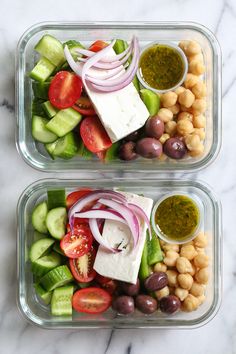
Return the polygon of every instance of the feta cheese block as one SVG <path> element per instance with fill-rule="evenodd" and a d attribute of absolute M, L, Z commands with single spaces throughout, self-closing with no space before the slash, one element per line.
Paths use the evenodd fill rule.
<path fill-rule="evenodd" d="M 93 104 L 96 111 L 108 135 L 113 143 L 123 138 L 133 132 L 141 128 L 145 123 L 149 116 L 149 113 L 145 105 L 141 99 L 132 81 L 130 84 L 120 90 L 112 92 L 101 92 L 94 90 L 89 83 L 85 87 L 88 95 Z M 98 78 L 112 71 L 90 68 L 89 74 Z M 113 48 L 109 54 L 110 55 L 115 55 Z M 121 73 L 117 74 L 116 78 L 126 70 L 124 69 Z"/>
<path fill-rule="evenodd" d="M 143 222 L 141 222 L 141 229 L 139 241 L 135 249 L 133 249 L 132 236 L 129 227 L 119 222 L 106 219 L 103 230 L 103 236 L 112 247 L 118 247 L 123 250 L 118 253 L 113 253 L 101 246 L 99 246 L 94 265 L 94 269 L 100 274 L 110 278 L 135 284 L 137 280 L 144 245 L 146 237 L 147 225 Z M 135 194 L 122 192 L 127 198 L 128 202 L 135 204 L 142 208 L 150 219 L 150 216 L 153 204 L 153 200 L 149 198 L 143 197 Z"/>

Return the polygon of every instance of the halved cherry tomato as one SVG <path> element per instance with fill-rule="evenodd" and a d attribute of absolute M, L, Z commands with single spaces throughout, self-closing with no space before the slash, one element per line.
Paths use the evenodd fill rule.
<path fill-rule="evenodd" d="M 86 254 L 82 256 L 75 259 L 70 259 L 69 262 L 70 268 L 73 275 L 76 280 L 80 282 L 88 282 L 92 281 L 95 277 L 97 273 L 96 272 L 93 268 L 93 266 L 96 254 L 96 250 L 92 247 L 90 251 Z"/>
<path fill-rule="evenodd" d="M 112 299 L 111 295 L 106 291 L 100 288 L 94 287 L 90 287 L 79 290 L 77 290 L 74 294 L 72 300 L 72 305 L 74 309 L 78 312 L 88 313 L 92 314 L 96 314 L 101 313 L 105 311 L 110 307 Z"/>
<path fill-rule="evenodd" d="M 91 192 L 92 190 L 88 188 L 83 188 L 76 191 L 70 193 L 66 198 L 66 203 L 67 209 L 70 209 L 81 197 L 85 196 Z"/>
<path fill-rule="evenodd" d="M 99 119 L 97 116 L 88 116 L 82 120 L 80 127 L 80 135 L 82 139 L 84 144 L 87 148 L 89 150 L 94 153 L 95 153 L 108 149 L 112 144 L 112 143 L 104 128 Z"/>
<path fill-rule="evenodd" d="M 77 258 L 86 254 L 89 252 L 92 246 L 93 238 L 90 229 L 87 225 L 83 224 L 81 224 L 74 228 L 73 233 L 71 231 L 64 236 L 60 242 L 60 246 L 61 248 L 64 252 L 67 257 L 72 258 Z"/>
<path fill-rule="evenodd" d="M 78 76 L 73 73 L 66 71 L 59 71 L 51 81 L 48 94 L 51 104 L 59 109 L 65 109 L 73 106 L 80 96 L 82 91 L 82 81 Z"/>
<path fill-rule="evenodd" d="M 94 42 L 89 48 L 90 51 L 97 52 L 101 50 L 107 46 L 109 45 L 105 42 L 101 40 L 98 40 Z"/>
<path fill-rule="evenodd" d="M 82 96 L 77 100 L 75 105 L 73 105 L 73 109 L 74 109 L 80 113 L 81 115 L 86 116 L 96 115 L 96 113 L 91 102 L 88 97 L 84 96 Z"/>

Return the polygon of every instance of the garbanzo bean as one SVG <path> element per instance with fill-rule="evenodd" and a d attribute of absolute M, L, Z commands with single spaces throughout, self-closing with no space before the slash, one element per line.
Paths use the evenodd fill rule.
<path fill-rule="evenodd" d="M 155 272 L 165 272 L 167 271 L 167 267 L 164 263 L 160 262 L 159 262 L 155 264 L 153 270 Z"/>
<path fill-rule="evenodd" d="M 206 96 L 206 87 L 205 83 L 204 83 L 200 81 L 198 82 L 191 88 L 192 92 L 195 96 L 196 99 L 203 98 Z"/>
<path fill-rule="evenodd" d="M 177 258 L 179 257 L 179 253 L 176 252 L 172 250 L 170 250 L 166 252 L 165 257 L 163 261 L 168 267 L 174 267 L 176 263 Z"/>
<path fill-rule="evenodd" d="M 186 90 L 185 89 L 183 86 L 179 86 L 175 91 L 176 94 L 178 95 Z"/>
<path fill-rule="evenodd" d="M 208 266 L 209 262 L 209 257 L 207 255 L 203 254 L 199 254 L 194 257 L 194 265 L 198 268 L 204 268 Z"/>
<path fill-rule="evenodd" d="M 208 243 L 206 235 L 205 236 L 204 232 L 200 232 L 195 238 L 193 241 L 194 242 L 194 246 L 197 247 L 204 248 L 206 247 Z"/>
<path fill-rule="evenodd" d="M 193 150 L 197 150 L 199 148 L 199 144 L 201 144 L 200 137 L 198 135 L 194 134 L 190 134 L 190 135 L 185 136 L 185 143 L 188 149 L 188 150 L 192 151 Z"/>
<path fill-rule="evenodd" d="M 180 256 L 183 257 L 184 257 L 191 261 L 197 254 L 197 253 L 193 245 L 184 245 L 181 247 Z"/>
<path fill-rule="evenodd" d="M 204 145 L 201 143 L 200 143 L 197 148 L 198 149 L 196 149 L 189 151 L 189 155 L 193 157 L 201 156 L 204 152 Z"/>
<path fill-rule="evenodd" d="M 192 108 L 194 114 L 200 114 L 205 112 L 206 110 L 206 100 L 202 98 L 200 99 L 196 99 L 193 103 L 191 108 Z"/>
<path fill-rule="evenodd" d="M 192 270 L 192 266 L 190 262 L 187 258 L 183 257 L 178 257 L 176 263 L 176 267 L 179 273 L 190 273 Z"/>
<path fill-rule="evenodd" d="M 198 297 L 204 294 L 205 289 L 203 285 L 198 283 L 194 281 L 190 290 L 190 292 L 193 296 Z"/>
<path fill-rule="evenodd" d="M 174 270 L 167 270 L 166 272 L 168 279 L 168 283 L 169 287 L 176 287 L 178 286 L 177 275 L 178 277 L 178 272 Z"/>
<path fill-rule="evenodd" d="M 199 305 L 199 301 L 196 297 L 191 294 L 189 294 L 185 299 L 183 302 L 183 310 L 189 312 L 193 311 L 197 309 Z"/>
<path fill-rule="evenodd" d="M 190 40 L 187 45 L 187 47 L 185 47 L 185 52 L 187 56 L 190 56 L 201 53 L 201 46 L 196 41 Z"/>
<path fill-rule="evenodd" d="M 182 119 L 186 119 L 191 122 L 192 122 L 193 116 L 191 113 L 187 112 L 182 112 L 178 114 L 177 121 L 184 120 Z"/>
<path fill-rule="evenodd" d="M 204 63 L 204 58 L 202 52 L 195 54 L 187 57 L 189 63 L 194 60 L 197 60 L 203 63 Z"/>
<path fill-rule="evenodd" d="M 193 124 L 189 121 L 185 119 L 183 120 L 181 120 L 177 122 L 177 131 L 180 135 L 185 136 L 192 133 L 194 129 Z"/>
<path fill-rule="evenodd" d="M 204 128 L 195 128 L 193 133 L 199 136 L 199 137 L 201 141 L 205 139 L 205 132 Z"/>
<path fill-rule="evenodd" d="M 160 140 L 161 144 L 164 144 L 166 140 L 167 141 L 170 137 L 170 135 L 166 133 L 165 133 L 159 138 L 159 142 Z"/>
<path fill-rule="evenodd" d="M 163 250 L 166 252 L 170 250 L 172 250 L 176 252 L 179 252 L 179 245 L 177 244 L 171 244 L 165 243 L 167 244 L 162 245 Z"/>
<path fill-rule="evenodd" d="M 205 128 L 206 124 L 206 117 L 202 114 L 198 114 L 193 116 L 193 120 L 192 120 L 194 128 Z"/>
<path fill-rule="evenodd" d="M 168 123 L 167 122 L 172 120 L 173 118 L 173 114 L 169 109 L 165 108 L 161 108 L 158 112 L 158 116 L 164 123 Z"/>
<path fill-rule="evenodd" d="M 199 304 L 200 305 L 205 301 L 206 297 L 204 294 L 202 295 L 197 297 Z"/>
<path fill-rule="evenodd" d="M 155 291 L 155 294 L 158 300 L 159 300 L 163 297 L 168 296 L 170 292 L 169 289 L 168 285 L 167 287 L 166 285 L 165 287 L 157 291 Z"/>
<path fill-rule="evenodd" d="M 188 71 L 193 74 L 196 75 L 202 75 L 205 71 L 205 64 L 204 66 L 203 62 L 200 61 L 196 59 L 194 60 L 192 60 L 189 64 Z"/>
<path fill-rule="evenodd" d="M 168 108 L 173 114 L 174 115 L 178 114 L 180 111 L 180 106 L 177 102 L 175 105 L 168 107 Z"/>
<path fill-rule="evenodd" d="M 177 287 L 174 292 L 174 294 L 178 297 L 180 301 L 182 301 L 187 297 L 189 293 L 188 290 L 180 288 L 181 287 Z"/>
<path fill-rule="evenodd" d="M 185 289 L 190 290 L 191 286 L 192 288 L 193 281 L 193 277 L 189 274 L 185 273 L 187 274 L 179 274 L 177 278 L 178 280 L 178 282 L 181 288 Z"/>
<path fill-rule="evenodd" d="M 170 121 L 166 123 L 164 129 L 165 133 L 169 134 L 171 136 L 175 134 L 177 129 L 177 123 L 174 121 Z"/>
<path fill-rule="evenodd" d="M 208 268 L 202 268 L 200 269 L 196 272 L 195 277 L 196 281 L 201 284 L 207 284 L 208 282 L 209 275 L 208 272 Z"/>
<path fill-rule="evenodd" d="M 198 83 L 200 79 L 199 78 L 199 77 L 193 74 L 189 73 L 186 76 L 186 78 L 184 82 L 184 85 L 186 89 L 190 89 L 191 88 L 196 84 Z"/>
<path fill-rule="evenodd" d="M 161 99 L 162 107 L 167 108 L 168 108 L 176 104 L 178 96 L 175 92 L 169 91 L 171 92 L 167 92 L 161 95 Z"/>
<path fill-rule="evenodd" d="M 179 94 L 178 98 L 178 102 L 182 105 L 184 105 L 186 108 L 190 108 L 193 104 L 195 100 L 195 96 L 194 95 L 189 89 L 186 89 L 186 90 Z"/>

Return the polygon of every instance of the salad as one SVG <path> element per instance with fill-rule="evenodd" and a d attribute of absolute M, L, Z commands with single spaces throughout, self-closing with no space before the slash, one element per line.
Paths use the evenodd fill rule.
<path fill-rule="evenodd" d="M 191 158 L 203 156 L 206 121 L 205 115 L 207 90 L 204 80 L 205 65 L 201 47 L 198 43 L 192 40 L 164 44 L 152 43 L 141 51 L 138 38 L 133 36 L 129 43 L 119 38 L 108 41 L 97 40 L 88 46 L 73 39 L 63 43 L 49 34 L 45 34 L 35 46 L 35 50 L 40 56 L 35 66 L 30 73 L 32 80 L 33 99 L 32 108 L 32 136 L 37 142 L 42 143 L 52 159 L 60 158 L 67 159 L 79 156 L 85 159 L 99 159 L 104 162 L 117 160 L 130 161 L 140 158 L 159 160 Z"/>
<path fill-rule="evenodd" d="M 32 212 L 32 223 L 34 230 L 34 241 L 30 247 L 29 256 L 36 295 L 43 304 L 48 305 L 53 316 L 72 316 L 74 311 L 83 314 L 96 314 L 103 313 L 109 310 L 119 315 L 130 315 L 136 311 L 148 315 L 161 312 L 167 315 L 176 313 L 180 311 L 194 311 L 204 302 L 208 273 L 209 259 L 205 252 L 208 240 L 206 235 L 200 230 L 195 236 L 194 240 L 179 244 L 176 237 L 176 243 L 164 241 L 158 237 L 154 230 L 151 214 L 155 212 L 152 199 L 142 195 L 115 190 L 97 190 L 84 187 L 66 194 L 64 189 L 47 190 L 47 198 L 36 205 Z M 181 216 L 185 213 L 187 218 L 188 211 L 185 207 L 181 212 Z M 177 213 L 170 208 L 169 213 Z"/>

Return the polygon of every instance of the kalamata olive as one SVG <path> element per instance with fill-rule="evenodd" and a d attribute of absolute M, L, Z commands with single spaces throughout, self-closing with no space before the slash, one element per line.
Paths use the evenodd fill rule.
<path fill-rule="evenodd" d="M 136 284 L 133 284 L 125 282 L 120 282 L 120 286 L 121 288 L 125 294 L 130 296 L 134 296 L 138 295 L 140 288 L 140 282 L 138 278 Z"/>
<path fill-rule="evenodd" d="M 161 156 L 162 152 L 162 145 L 157 139 L 153 138 L 150 138 L 146 137 L 148 138 L 143 138 L 136 143 L 136 152 L 140 155 L 145 158 L 156 158 Z"/>
<path fill-rule="evenodd" d="M 186 147 L 183 141 L 176 137 L 172 137 L 174 138 L 170 138 L 164 143 L 163 148 L 163 152 L 169 157 L 175 159 L 179 159 L 183 158 L 187 151 Z"/>
<path fill-rule="evenodd" d="M 123 139 L 126 141 L 136 141 L 138 139 L 140 132 L 138 131 L 136 131 L 130 134 Z"/>
<path fill-rule="evenodd" d="M 146 314 L 150 314 L 156 311 L 158 306 L 157 301 L 157 300 L 152 297 L 148 295 L 138 295 L 135 300 L 135 304 L 138 310 Z"/>
<path fill-rule="evenodd" d="M 145 128 L 146 134 L 150 137 L 152 137 L 158 139 L 163 135 L 164 131 L 164 122 L 157 116 L 152 116 L 146 121 Z"/>
<path fill-rule="evenodd" d="M 174 295 L 168 295 L 168 296 L 161 298 L 160 303 L 160 310 L 165 313 L 170 314 L 171 314 L 177 311 L 180 307 L 181 303 L 179 299 L 179 298 Z"/>
<path fill-rule="evenodd" d="M 131 296 L 121 295 L 123 296 L 119 296 L 113 300 L 112 307 L 114 310 L 121 314 L 125 314 L 123 315 L 129 314 L 134 312 L 134 300 Z"/>
<path fill-rule="evenodd" d="M 146 290 L 150 291 L 154 291 L 159 290 L 167 286 L 168 282 L 168 278 L 165 272 L 161 272 L 161 271 L 159 272 L 155 272 L 145 279 L 144 284 Z"/>
<path fill-rule="evenodd" d="M 135 151 L 135 143 L 131 141 L 130 141 L 122 144 L 119 150 L 119 155 L 120 159 L 128 161 L 136 159 L 138 156 L 136 152 Z"/>

